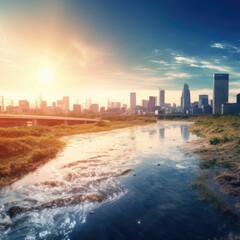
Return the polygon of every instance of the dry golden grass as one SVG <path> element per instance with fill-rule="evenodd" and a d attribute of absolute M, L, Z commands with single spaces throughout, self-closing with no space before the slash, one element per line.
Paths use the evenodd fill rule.
<path fill-rule="evenodd" d="M 209 116 L 205 117 L 199 117 L 194 119 L 195 123 L 189 127 L 190 131 L 204 138 L 204 142 L 206 143 L 207 147 L 200 148 L 195 151 L 203 161 L 199 164 L 203 168 L 208 168 L 214 166 L 220 166 L 224 168 L 233 169 L 231 170 L 238 168 L 240 165 L 240 116 Z"/>
<path fill-rule="evenodd" d="M 240 179 L 239 181 L 240 168 L 240 116 L 202 116 L 204 117 L 190 118 L 196 122 L 189 127 L 190 131 L 204 138 L 190 144 L 195 148 L 195 152 L 200 156 L 200 168 L 203 169 L 202 173 L 198 179 L 194 182 L 194 186 L 198 188 L 201 196 L 205 199 L 210 200 L 214 206 L 220 209 L 224 212 L 229 212 L 229 209 L 226 203 L 215 194 L 209 187 L 205 180 L 205 173 L 208 172 L 217 182 L 220 190 L 224 193 L 240 197 Z M 216 171 L 205 171 L 210 168 L 214 168 Z"/>
<path fill-rule="evenodd" d="M 57 153 L 63 149 L 66 144 L 61 138 L 61 137 L 70 135 L 113 130 L 113 129 L 131 127 L 137 125 L 142 125 L 157 121 L 155 119 L 144 117 L 123 117 L 121 118 L 114 118 L 107 122 L 103 121 L 93 124 L 69 125 L 60 125 L 52 127 L 45 126 L 9 128 L 0 128 L 0 188 L 9 184 L 15 181 L 24 175 L 36 169 L 40 166 L 56 156 Z"/>

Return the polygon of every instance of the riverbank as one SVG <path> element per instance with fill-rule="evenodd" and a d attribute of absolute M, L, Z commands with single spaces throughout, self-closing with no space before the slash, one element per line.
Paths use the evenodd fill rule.
<path fill-rule="evenodd" d="M 218 185 L 221 192 L 236 197 L 237 200 L 240 195 L 240 116 L 202 116 L 204 117 L 191 118 L 195 123 L 188 128 L 193 133 L 203 138 L 203 139 L 198 140 L 188 143 L 188 147 L 192 149 L 200 158 L 200 168 L 202 169 L 201 186 L 204 186 L 203 176 L 208 176 L 213 177 Z M 236 202 L 235 207 L 240 208 L 240 202 Z M 199 182 L 195 184 L 198 188 Z"/>
<path fill-rule="evenodd" d="M 131 117 L 118 117 L 109 119 L 109 122 L 101 121 L 95 124 L 67 125 L 61 125 L 50 127 L 46 126 L 7 128 L 0 128 L 0 157 L 1 161 L 0 164 L 0 188 L 9 185 L 27 174 L 33 171 L 55 157 L 67 144 L 62 139 L 62 137 L 71 135 L 95 132 L 108 131 L 115 129 L 130 127 L 138 125 L 143 125 L 152 123 L 157 121 L 153 118 L 129 116 Z"/>

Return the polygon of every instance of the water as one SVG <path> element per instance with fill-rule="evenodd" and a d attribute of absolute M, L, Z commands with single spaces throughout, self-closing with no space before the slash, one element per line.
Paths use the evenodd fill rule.
<path fill-rule="evenodd" d="M 74 136 L 66 138 L 68 142 L 67 148 L 55 159 L 33 173 L 0 192 L 0 239 L 98 239 L 108 240 L 119 239 L 162 239 L 166 240 L 187 239 L 219 239 L 231 232 L 239 234 L 239 222 L 229 218 L 218 211 L 213 209 L 210 204 L 199 199 L 197 190 L 191 188 L 191 182 L 199 175 L 198 166 L 198 159 L 181 148 L 188 143 L 187 142 L 198 138 L 187 131 L 189 123 L 168 121 L 150 125 L 117 130 L 103 133 L 94 133 Z"/>

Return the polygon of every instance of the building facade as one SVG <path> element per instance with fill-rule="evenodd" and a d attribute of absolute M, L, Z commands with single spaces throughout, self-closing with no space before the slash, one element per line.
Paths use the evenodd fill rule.
<path fill-rule="evenodd" d="M 240 104 L 240 93 L 236 95 L 236 100 L 237 104 Z"/>
<path fill-rule="evenodd" d="M 154 112 L 155 111 L 156 101 L 156 97 L 154 96 L 149 96 L 149 112 Z"/>
<path fill-rule="evenodd" d="M 202 108 L 202 106 L 207 105 L 209 104 L 208 97 L 208 95 L 199 95 L 199 106 L 197 107 Z"/>
<path fill-rule="evenodd" d="M 222 114 L 227 115 L 229 115 L 240 114 L 240 104 L 234 103 L 225 103 L 223 104 L 222 104 L 221 108 Z"/>
<path fill-rule="evenodd" d="M 142 100 L 142 107 L 143 107 L 146 112 L 149 106 L 149 100 Z"/>
<path fill-rule="evenodd" d="M 190 108 L 191 106 L 191 101 L 190 92 L 188 84 L 185 83 L 182 91 L 181 101 L 181 105 L 182 111 L 186 113 Z"/>
<path fill-rule="evenodd" d="M 213 114 L 221 114 L 222 112 L 222 104 L 224 104 L 228 102 L 229 83 L 229 74 L 225 73 L 223 74 L 214 74 L 214 81 L 213 100 Z"/>
<path fill-rule="evenodd" d="M 131 92 L 130 95 L 130 108 L 133 112 L 135 110 L 136 106 L 136 92 Z"/>
<path fill-rule="evenodd" d="M 80 114 L 81 112 L 81 105 L 79 104 L 73 104 L 73 112 L 77 114 Z"/>
<path fill-rule="evenodd" d="M 165 107 L 165 90 L 161 89 L 159 89 L 159 106 L 163 108 Z"/>

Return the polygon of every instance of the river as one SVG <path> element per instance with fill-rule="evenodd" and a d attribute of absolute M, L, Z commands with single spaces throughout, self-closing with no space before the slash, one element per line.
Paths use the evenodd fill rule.
<path fill-rule="evenodd" d="M 192 181 L 199 175 L 198 160 L 195 156 L 184 151 L 182 146 L 187 146 L 188 142 L 198 138 L 188 132 L 188 125 L 192 123 L 168 121 L 162 121 L 155 124 L 115 130 L 107 132 L 78 135 L 64 138 L 68 143 L 66 148 L 53 160 L 0 192 L 0 239 L 6 240 L 11 239 L 66 239 L 100 240 L 149 239 L 180 240 L 195 239 L 199 240 L 220 239 L 227 236 L 231 232 L 239 234 L 239 222 L 229 218 L 219 211 L 212 208 L 211 203 L 200 200 L 197 190 L 191 187 Z"/>

